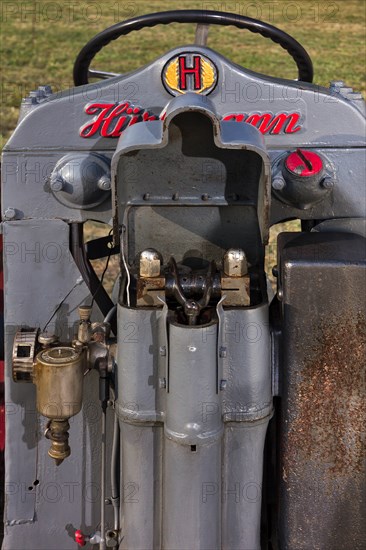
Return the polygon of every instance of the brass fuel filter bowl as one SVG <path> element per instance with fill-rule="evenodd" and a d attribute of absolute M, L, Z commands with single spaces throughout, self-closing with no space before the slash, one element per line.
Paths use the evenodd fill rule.
<path fill-rule="evenodd" d="M 83 385 L 84 365 L 84 352 L 67 346 L 58 346 L 42 350 L 36 357 L 33 373 L 33 381 L 37 387 L 37 408 L 40 414 L 50 419 L 46 432 L 46 437 L 52 441 L 48 454 L 59 464 L 70 455 L 70 448 L 68 444 L 68 419 L 76 414 L 81 410 Z"/>

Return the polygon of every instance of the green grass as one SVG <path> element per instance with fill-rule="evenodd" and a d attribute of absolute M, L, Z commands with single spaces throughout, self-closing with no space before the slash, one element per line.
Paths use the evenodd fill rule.
<path fill-rule="evenodd" d="M 16 124 L 21 98 L 40 84 L 51 84 L 55 92 L 72 86 L 72 69 L 77 53 L 90 38 L 105 28 L 121 20 L 151 12 L 178 8 L 215 9 L 234 12 L 252 17 L 257 17 L 277 26 L 295 37 L 307 50 L 313 59 L 316 83 L 327 86 L 332 79 L 343 79 L 349 85 L 365 93 L 365 0 L 332 1 L 328 0 L 306 0 L 294 2 L 290 0 L 251 1 L 247 0 L 220 2 L 184 0 L 177 2 L 163 0 L 143 1 L 114 0 L 98 1 L 47 0 L 27 1 L 0 1 L 1 31 L 0 42 L 1 78 L 0 119 L 1 125 L 0 150 L 10 136 Z M 178 24 L 135 32 L 109 45 L 94 60 L 93 66 L 105 70 L 128 72 L 147 63 L 175 46 L 192 43 L 194 39 L 194 26 Z M 208 45 L 233 61 L 253 70 L 278 77 L 296 78 L 296 68 L 290 57 L 278 46 L 260 36 L 232 28 L 211 27 Z M 100 234 L 103 230 L 94 226 L 91 231 Z M 278 228 L 272 228 L 272 243 Z M 299 227 L 292 222 L 291 228 Z"/>

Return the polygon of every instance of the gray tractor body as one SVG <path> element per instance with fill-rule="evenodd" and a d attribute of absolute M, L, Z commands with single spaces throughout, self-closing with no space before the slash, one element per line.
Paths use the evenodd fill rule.
<path fill-rule="evenodd" d="M 119 472 L 120 524 L 118 547 L 124 550 L 258 550 L 361 549 L 365 544 L 365 462 L 364 429 L 366 303 L 365 266 L 365 103 L 357 94 L 337 81 L 328 89 L 300 82 L 275 79 L 244 70 L 202 45 L 176 48 L 136 72 L 52 95 L 46 92 L 23 102 L 20 122 L 4 150 L 2 162 L 2 229 L 4 242 L 5 296 L 6 431 L 5 530 L 3 549 L 74 550 L 76 530 L 91 535 L 100 529 L 101 466 L 107 474 L 106 498 L 110 495 L 109 481 L 113 416 L 117 416 L 121 435 Z M 70 457 L 57 466 L 47 454 L 46 420 L 37 410 L 35 385 L 15 383 L 12 373 L 13 340 L 20 328 L 45 328 L 57 334 L 61 342 L 72 342 L 78 325 L 78 307 L 91 302 L 91 294 L 70 248 L 71 226 L 89 220 L 113 225 L 114 245 L 121 248 L 121 278 L 116 286 L 117 322 L 114 362 L 115 394 L 107 409 L 107 464 L 101 464 L 101 411 L 98 395 L 98 377 L 94 370 L 84 377 L 82 410 L 70 419 Z M 244 249 L 251 273 L 250 303 L 230 306 L 231 287 L 223 288 L 206 320 L 196 324 L 183 323 L 163 293 L 145 303 L 129 301 L 135 290 L 129 283 L 124 261 L 131 269 L 139 254 L 149 247 L 158 250 L 165 264 L 172 256 L 179 265 L 220 265 L 227 249 Z M 215 81 L 206 95 L 192 92 L 173 94 L 165 76 L 170 59 L 183 58 L 190 69 L 195 56 L 214 66 Z M 289 154 L 299 149 L 319 154 L 324 164 L 323 180 L 308 191 L 295 181 L 283 183 L 283 165 Z M 312 223 L 312 231 L 285 233 L 279 237 L 277 297 L 271 299 L 263 267 L 270 226 L 293 218 Z M 113 506 L 105 504 L 106 527 L 113 530 Z M 102 322 L 104 316 L 94 301 L 91 321 Z"/>

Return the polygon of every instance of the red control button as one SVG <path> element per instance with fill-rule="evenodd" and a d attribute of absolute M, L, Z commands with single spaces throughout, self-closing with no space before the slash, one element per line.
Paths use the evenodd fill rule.
<path fill-rule="evenodd" d="M 76 530 L 75 535 L 75 541 L 76 541 L 78 545 L 82 547 L 86 545 L 86 538 L 84 534 L 83 534 L 81 530 Z"/>
<path fill-rule="evenodd" d="M 323 162 L 320 156 L 312 151 L 304 150 L 298 148 L 296 151 L 289 154 L 285 161 L 285 165 L 288 171 L 293 174 L 298 176 L 305 177 L 313 176 L 319 174 L 323 169 Z"/>

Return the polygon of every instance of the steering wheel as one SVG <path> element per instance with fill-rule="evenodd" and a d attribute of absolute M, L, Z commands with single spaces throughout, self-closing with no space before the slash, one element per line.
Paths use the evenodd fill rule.
<path fill-rule="evenodd" d="M 259 20 L 231 13 L 207 10 L 176 10 L 172 11 L 154 13 L 130 19 L 116 24 L 106 29 L 92 38 L 80 51 L 75 62 L 73 72 L 74 82 L 76 86 L 88 84 L 90 76 L 104 79 L 119 75 L 118 74 L 99 71 L 89 69 L 91 61 L 100 50 L 112 41 L 133 31 L 137 31 L 147 27 L 153 27 L 159 24 L 182 23 L 195 23 L 199 26 L 207 26 L 211 24 L 225 26 L 231 25 L 241 29 L 246 29 L 254 33 L 258 33 L 278 44 L 287 51 L 294 60 L 298 69 L 298 80 L 311 83 L 313 79 L 313 65 L 310 57 L 301 44 L 288 34 L 274 26 Z"/>

